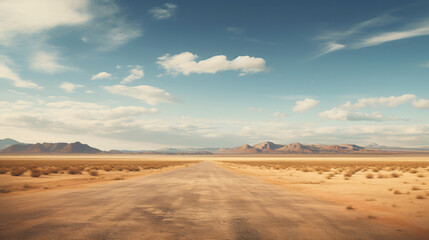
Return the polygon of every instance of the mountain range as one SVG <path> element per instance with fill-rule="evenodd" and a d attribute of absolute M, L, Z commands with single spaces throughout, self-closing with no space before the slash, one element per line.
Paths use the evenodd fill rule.
<path fill-rule="evenodd" d="M 18 144 L 12 145 L 1 151 L 1 153 L 98 153 L 102 152 L 101 150 L 88 146 L 90 145 L 80 143 L 79 141 L 74 143 L 48 143 L 26 144 Z"/>
<path fill-rule="evenodd" d="M 242 146 L 233 148 L 222 148 L 217 151 L 217 153 L 247 154 L 266 153 L 277 153 L 281 154 L 300 153 L 355 153 L 374 152 L 374 150 L 369 149 L 356 145 L 352 144 L 332 145 L 312 144 L 306 145 L 299 143 L 293 143 L 284 145 L 280 144 L 276 144 L 271 142 L 265 142 L 258 144 L 254 145 L 250 145 L 246 144 Z"/>

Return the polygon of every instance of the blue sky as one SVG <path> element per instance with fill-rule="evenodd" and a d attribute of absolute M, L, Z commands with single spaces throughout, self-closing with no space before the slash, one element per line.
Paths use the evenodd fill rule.
<path fill-rule="evenodd" d="M 270 140 L 279 143 L 297 142 L 330 144 L 353 143 L 363 145 L 374 143 L 393 146 L 416 147 L 429 147 L 429 3 L 425 1 L 167 1 L 37 0 L 1 0 L 0 6 L 0 138 L 10 137 L 23 142 L 36 142 L 81 141 L 102 149 L 155 149 L 165 147 L 227 147 Z"/>

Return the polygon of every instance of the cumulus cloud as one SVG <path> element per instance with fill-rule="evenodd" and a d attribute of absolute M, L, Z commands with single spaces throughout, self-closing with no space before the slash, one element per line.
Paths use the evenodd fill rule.
<path fill-rule="evenodd" d="M 107 72 L 101 72 L 99 73 L 98 73 L 92 76 L 91 79 L 92 80 L 102 79 L 109 78 L 113 75 Z"/>
<path fill-rule="evenodd" d="M 234 70 L 235 71 L 241 71 L 240 76 L 251 73 L 255 73 L 263 71 L 266 69 L 265 64 L 266 63 L 264 59 L 260 58 L 245 56 L 240 56 L 232 60 L 233 61 L 227 60 L 227 56 L 221 55 L 214 56 L 205 60 L 197 61 L 198 56 L 189 52 L 184 52 L 179 54 L 171 56 L 168 54 L 158 58 L 158 64 L 165 69 L 168 73 L 175 74 L 181 73 L 185 75 L 189 75 L 191 73 L 209 73 L 213 74 L 222 71 Z"/>
<path fill-rule="evenodd" d="M 63 82 L 59 87 L 65 91 L 70 93 L 74 92 L 77 88 L 79 88 L 83 87 L 83 85 L 70 83 L 71 82 Z"/>
<path fill-rule="evenodd" d="M 353 104 L 349 101 L 345 103 L 345 104 L 341 106 L 342 108 L 351 109 L 357 109 L 369 107 L 375 108 L 378 107 L 387 107 L 392 108 L 397 106 L 403 104 L 410 102 L 417 97 L 413 94 L 403 94 L 405 95 L 398 96 L 382 97 L 366 98 L 362 98 L 357 101 L 357 102 Z"/>
<path fill-rule="evenodd" d="M 146 102 L 151 105 L 155 105 L 162 102 L 167 103 L 173 103 L 177 102 L 169 93 L 161 89 L 151 86 L 146 85 L 142 85 L 131 87 L 126 86 L 122 85 L 115 85 L 111 86 L 104 86 L 103 88 L 109 92 L 113 94 L 125 96 L 135 98 Z"/>
<path fill-rule="evenodd" d="M 0 33 L 0 44 L 9 44 L 14 37 L 20 34 L 33 34 L 60 26 L 66 26 L 82 24 L 87 22 L 92 18 L 88 13 L 89 0 L 63 0 L 59 1 L 55 0 L 40 0 L 36 1 L 32 0 L 22 0 L 18 1 L 14 0 L 2 0 L 0 3 L 0 20 L 1 24 Z"/>
<path fill-rule="evenodd" d="M 123 84 L 131 82 L 135 80 L 141 79 L 144 75 L 144 70 L 143 72 L 142 66 L 136 65 L 135 68 L 131 69 L 130 71 L 130 75 L 129 75 L 122 80 L 121 83 Z"/>
<path fill-rule="evenodd" d="M 72 68 L 63 65 L 59 63 L 58 64 L 59 59 L 58 55 L 54 53 L 50 53 L 42 51 L 37 51 L 33 56 L 30 63 L 31 68 L 37 71 L 43 72 L 51 74 L 63 71 L 72 70 Z"/>
<path fill-rule="evenodd" d="M 321 118 L 334 120 L 347 121 L 380 121 L 383 119 L 383 115 L 377 112 L 370 113 L 352 112 L 339 108 L 334 108 L 330 110 L 329 110 L 319 113 L 319 117 Z"/>
<path fill-rule="evenodd" d="M 160 20 L 168 19 L 168 18 L 172 17 L 176 10 L 178 6 L 175 4 L 170 3 L 166 3 L 158 7 L 155 7 L 149 10 L 150 14 L 151 13 L 155 19 Z"/>
<path fill-rule="evenodd" d="M 419 100 L 414 100 L 412 103 L 412 104 L 415 108 L 424 109 L 429 109 L 429 100 L 427 99 L 417 99 Z"/>
<path fill-rule="evenodd" d="M 299 112 L 300 113 L 305 112 L 310 109 L 318 105 L 319 104 L 319 100 L 309 99 L 311 98 L 305 98 L 305 99 L 301 101 L 297 101 L 295 106 L 294 106 L 292 110 L 295 112 Z"/>
<path fill-rule="evenodd" d="M 13 82 L 14 86 L 22 88 L 30 88 L 41 89 L 43 88 L 33 82 L 28 80 L 24 80 L 16 73 L 10 68 L 7 65 L 3 64 L 0 61 L 0 79 L 4 79 L 9 80 Z"/>

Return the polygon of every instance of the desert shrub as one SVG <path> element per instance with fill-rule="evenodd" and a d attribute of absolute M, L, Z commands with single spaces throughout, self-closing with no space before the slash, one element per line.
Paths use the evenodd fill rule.
<path fill-rule="evenodd" d="M 417 177 L 418 177 L 422 178 L 426 176 L 422 174 L 418 174 Z"/>
<path fill-rule="evenodd" d="M 114 178 L 114 180 L 124 180 L 124 178 L 122 177 L 118 177 Z"/>
<path fill-rule="evenodd" d="M 416 199 L 424 199 L 426 198 L 422 195 L 418 195 L 417 194 Z"/>
<path fill-rule="evenodd" d="M 49 175 L 50 174 L 50 170 L 48 169 L 45 169 L 41 170 L 42 174 L 45 175 Z"/>
<path fill-rule="evenodd" d="M 30 177 L 38 177 L 42 175 L 42 171 L 38 169 L 34 169 L 32 170 L 30 175 L 32 176 Z"/>
<path fill-rule="evenodd" d="M 397 190 L 396 190 L 392 193 L 397 194 L 402 194 L 401 191 Z"/>
<path fill-rule="evenodd" d="M 370 173 L 368 173 L 367 175 L 366 173 L 366 178 L 371 179 L 375 178 L 374 177 L 374 175 Z"/>
<path fill-rule="evenodd" d="M 48 169 L 50 173 L 58 173 L 59 171 L 60 170 L 56 167 L 49 167 Z"/>
<path fill-rule="evenodd" d="M 345 208 L 348 210 L 354 210 L 353 206 L 350 205 Z"/>
<path fill-rule="evenodd" d="M 415 169 L 412 169 L 408 172 L 414 174 L 418 173 L 419 172 Z"/>
<path fill-rule="evenodd" d="M 395 172 L 391 174 L 391 177 L 395 178 L 399 178 L 397 177 L 401 176 L 397 173 Z"/>
<path fill-rule="evenodd" d="M 0 174 L 4 174 L 8 172 L 8 169 L 6 168 L 0 168 Z"/>
<path fill-rule="evenodd" d="M 79 168 L 78 168 L 73 167 L 69 169 L 68 172 L 68 173 L 73 175 L 76 174 L 81 174 L 81 172 Z"/>
<path fill-rule="evenodd" d="M 416 190 L 414 191 L 418 190 L 422 190 L 422 189 L 416 186 L 413 186 L 411 190 Z"/>
<path fill-rule="evenodd" d="M 89 171 L 89 174 L 92 176 L 99 176 L 99 175 L 98 171 L 94 170 L 90 170 L 92 171 Z"/>
<path fill-rule="evenodd" d="M 382 174 L 379 173 L 377 176 L 377 178 L 388 178 L 388 175 Z"/>
<path fill-rule="evenodd" d="M 104 166 L 103 169 L 105 171 L 110 171 L 113 169 L 109 166 Z"/>
<path fill-rule="evenodd" d="M 28 170 L 25 168 L 15 168 L 11 170 L 11 176 L 19 176 L 26 172 Z"/>

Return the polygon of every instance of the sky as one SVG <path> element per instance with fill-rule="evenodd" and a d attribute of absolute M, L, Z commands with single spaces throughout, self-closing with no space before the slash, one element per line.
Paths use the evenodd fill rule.
<path fill-rule="evenodd" d="M 331 144 L 351 143 L 364 146 L 370 144 L 407 147 L 429 147 L 429 2 L 404 0 L 324 1 L 224 1 L 220 1 L 40 0 L 0 0 L 0 138 L 12 138 L 25 143 L 48 142 L 83 142 L 103 150 L 118 149 L 137 150 L 158 149 L 166 147 L 231 147 L 268 141 L 285 144 L 293 142 Z"/>

